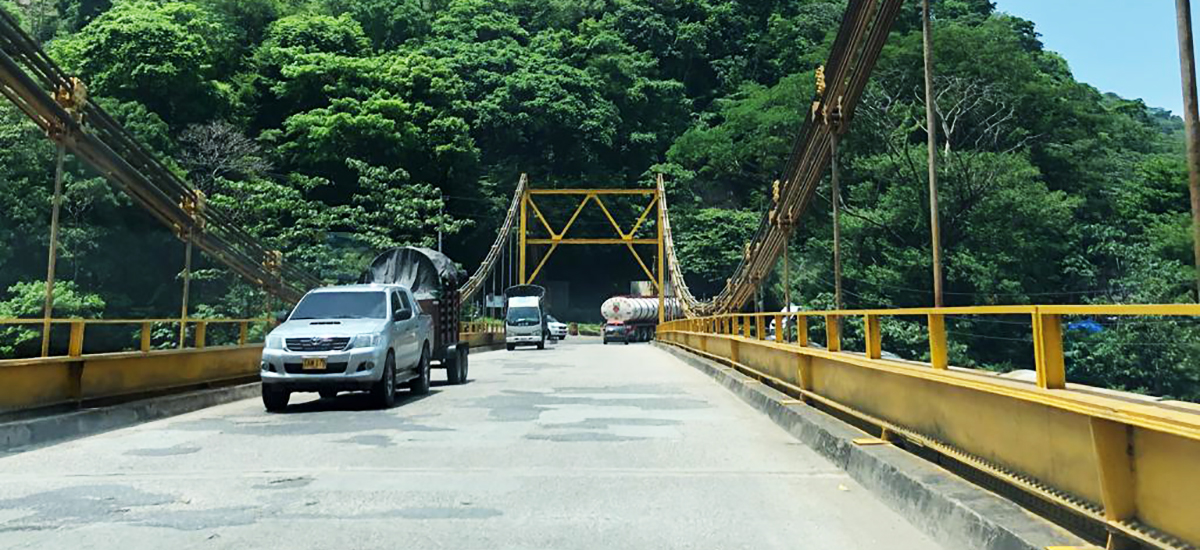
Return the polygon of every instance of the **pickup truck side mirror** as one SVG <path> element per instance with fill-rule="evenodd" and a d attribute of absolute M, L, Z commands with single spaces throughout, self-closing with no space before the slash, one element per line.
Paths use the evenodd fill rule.
<path fill-rule="evenodd" d="M 393 314 L 393 321 L 402 321 L 411 319 L 413 316 L 413 309 L 396 309 Z"/>
<path fill-rule="evenodd" d="M 285 323 L 290 315 L 290 310 L 282 310 L 275 313 L 276 324 L 281 324 Z"/>

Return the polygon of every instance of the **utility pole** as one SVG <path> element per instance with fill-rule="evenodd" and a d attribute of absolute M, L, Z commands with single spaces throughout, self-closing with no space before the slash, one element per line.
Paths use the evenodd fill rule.
<path fill-rule="evenodd" d="M 445 197 L 444 193 L 441 197 L 441 201 L 439 205 L 438 228 L 438 251 L 439 253 L 443 252 L 443 237 L 444 215 L 444 209 Z"/>
<path fill-rule="evenodd" d="M 930 11 L 930 0 L 923 0 L 923 22 L 924 68 L 928 144 L 928 162 L 930 202 L 930 218 L 933 261 L 934 303 L 935 307 L 943 307 L 943 284 L 938 197 L 937 170 L 937 146 L 935 100 L 933 70 L 932 33 Z"/>
<path fill-rule="evenodd" d="M 48 262 L 43 315 L 43 331 L 41 345 L 41 355 L 46 358 L 49 354 L 49 347 L 54 297 L 53 293 L 54 289 L 56 270 L 57 245 L 59 229 L 59 220 L 62 201 L 62 194 L 65 150 L 65 146 L 60 142 L 58 146 L 51 220 Z"/>
<path fill-rule="evenodd" d="M 835 310 L 841 310 L 844 306 L 842 294 L 842 276 L 840 246 L 841 242 L 840 233 L 840 187 L 838 165 L 838 147 L 839 137 L 835 129 L 831 138 L 831 193 L 833 236 L 833 255 L 835 286 Z"/>
<path fill-rule="evenodd" d="M 1200 121 L 1198 109 L 1195 56 L 1193 38 L 1190 0 L 1176 0 L 1179 49 L 1182 82 L 1184 117 L 1186 132 L 1190 198 L 1193 225 L 1194 257 L 1197 281 L 1197 298 L 1200 302 Z"/>
<path fill-rule="evenodd" d="M 790 311 L 792 303 L 790 284 L 791 286 L 789 252 L 791 237 L 790 224 L 786 235 L 783 253 L 783 271 L 784 285 L 785 311 Z"/>
<path fill-rule="evenodd" d="M 189 299 L 191 276 L 193 243 L 194 237 L 193 230 L 189 229 L 187 235 L 185 254 L 185 263 L 183 273 L 182 300 L 180 322 L 179 349 L 186 347 L 187 328 L 189 312 Z"/>

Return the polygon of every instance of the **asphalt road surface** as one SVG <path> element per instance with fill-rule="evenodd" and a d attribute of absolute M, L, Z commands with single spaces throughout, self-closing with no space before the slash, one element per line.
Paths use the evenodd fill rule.
<path fill-rule="evenodd" d="M 573 339 L 543 350 L 473 354 L 468 385 L 436 385 L 428 397 L 402 400 L 391 410 L 371 410 L 363 397 L 347 393 L 331 401 L 300 393 L 287 414 L 266 414 L 259 400 L 248 400 L 25 452 L 0 455 L 0 548 L 157 550 L 194 548 L 347 549 L 400 548 L 496 549 L 501 548 L 577 549 L 679 548 L 716 549 L 923 549 L 937 546 L 839 470 L 699 372 L 648 344 L 602 346 L 597 339 Z"/>

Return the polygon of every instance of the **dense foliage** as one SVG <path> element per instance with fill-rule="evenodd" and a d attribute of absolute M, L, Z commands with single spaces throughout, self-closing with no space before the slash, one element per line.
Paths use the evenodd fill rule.
<path fill-rule="evenodd" d="M 433 244 L 441 230 L 453 255 L 468 266 L 484 255 L 520 172 L 543 184 L 649 185 L 656 171 L 668 175 L 678 247 L 694 291 L 711 295 L 724 284 L 758 222 L 814 90 L 814 70 L 822 63 L 844 7 L 844 0 L 173 0 L 0 0 L 63 66 L 84 78 L 104 106 L 250 232 L 330 281 L 352 277 L 372 251 L 399 244 Z M 935 1 L 942 217 L 948 302 L 952 305 L 1051 302 L 1189 302 L 1192 274 L 1181 122 L 1166 112 L 1097 91 L 1074 80 L 1063 58 L 1042 48 L 1032 23 L 995 12 L 987 0 Z M 914 4 L 905 8 L 843 146 L 844 267 L 847 306 L 920 307 L 931 303 L 919 22 Z M 182 245 L 95 175 L 69 159 L 59 271 L 61 315 L 161 316 L 178 310 Z M 0 314 L 37 315 L 44 271 L 53 147 L 10 107 L 0 109 Z M 1200 399 L 1200 337 L 1190 326 L 1145 319 L 1126 321 L 1072 318 L 1067 349 L 1073 381 Z M 796 235 L 791 249 L 793 301 L 813 308 L 832 305 L 830 194 L 825 185 Z M 955 363 L 1001 369 L 1029 367 L 1030 345 L 1023 321 L 988 317 L 951 320 Z M 256 292 L 202 257 L 195 296 L 200 310 L 222 315 L 258 314 L 265 304 Z M 885 323 L 887 348 L 917 359 L 924 353 L 923 329 L 916 323 Z M 570 265 L 552 274 L 585 286 L 609 263 L 601 252 L 590 265 Z M 0 354 L 28 354 L 37 339 L 10 328 Z M 778 276 L 766 298 L 768 307 L 781 306 L 783 282 Z"/>

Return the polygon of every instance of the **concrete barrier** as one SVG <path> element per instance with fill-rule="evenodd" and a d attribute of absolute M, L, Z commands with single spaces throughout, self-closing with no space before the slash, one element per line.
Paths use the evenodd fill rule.
<path fill-rule="evenodd" d="M 116 429 L 198 410 L 218 405 L 260 396 L 260 383 L 251 383 L 220 388 L 191 391 L 178 394 L 156 397 L 112 406 L 80 410 L 17 421 L 0 423 L 0 452 L 7 452 L 26 447 L 36 446 Z"/>
<path fill-rule="evenodd" d="M 0 361 L 0 413 L 69 404 L 83 404 L 95 400 L 155 392 L 177 388 L 189 389 L 202 385 L 245 379 L 257 375 L 262 345 L 212 347 L 207 348 L 95 354 L 78 357 L 59 357 Z"/>

